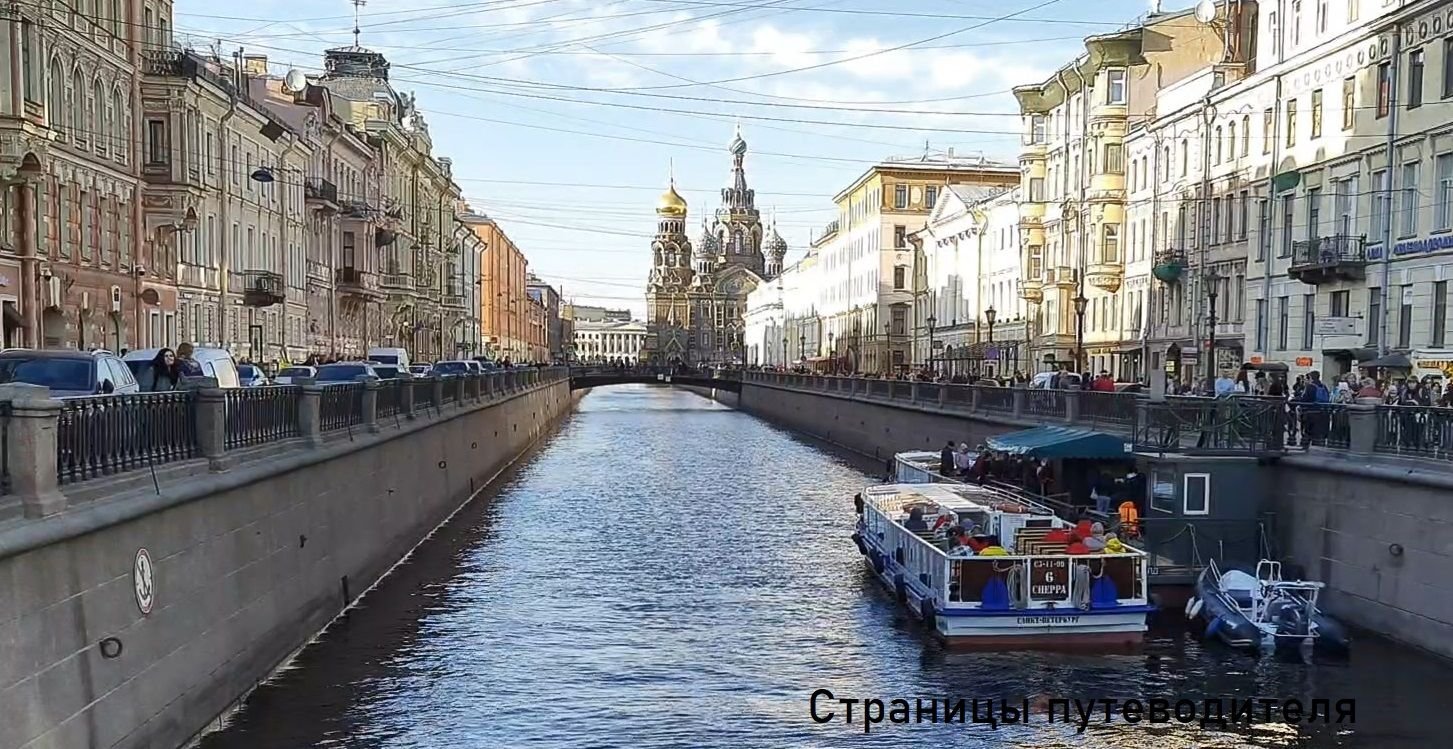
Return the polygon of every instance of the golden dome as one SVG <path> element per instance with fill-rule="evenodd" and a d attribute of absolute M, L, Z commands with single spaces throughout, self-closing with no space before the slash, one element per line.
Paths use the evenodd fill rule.
<path fill-rule="evenodd" d="M 656 210 L 661 216 L 684 217 L 687 212 L 687 202 L 674 190 L 674 180 L 665 192 L 659 198 Z"/>

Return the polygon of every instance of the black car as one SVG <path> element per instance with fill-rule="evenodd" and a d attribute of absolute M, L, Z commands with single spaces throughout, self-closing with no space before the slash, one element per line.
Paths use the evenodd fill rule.
<path fill-rule="evenodd" d="M 318 384 L 333 384 L 354 382 L 358 376 L 364 375 L 378 377 L 372 363 L 362 362 L 342 362 L 318 366 L 314 381 Z"/>

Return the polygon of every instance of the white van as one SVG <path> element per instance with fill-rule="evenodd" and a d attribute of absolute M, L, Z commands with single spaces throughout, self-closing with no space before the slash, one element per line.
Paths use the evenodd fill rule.
<path fill-rule="evenodd" d="M 367 355 L 368 361 L 396 366 L 401 370 L 407 370 L 410 365 L 409 355 L 405 349 L 394 347 L 382 347 L 378 348 L 369 348 Z"/>
<path fill-rule="evenodd" d="M 204 376 L 216 378 L 219 388 L 240 388 L 239 376 L 236 364 L 229 352 L 219 348 L 194 348 L 193 358 L 200 366 Z M 152 381 L 149 372 L 152 361 L 161 349 L 153 348 L 128 352 L 123 360 L 139 382 Z"/>

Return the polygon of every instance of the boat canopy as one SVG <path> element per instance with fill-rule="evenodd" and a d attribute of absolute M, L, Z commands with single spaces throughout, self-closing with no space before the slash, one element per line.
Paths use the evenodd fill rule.
<path fill-rule="evenodd" d="M 986 444 L 991 450 L 1048 459 L 1125 459 L 1131 452 L 1130 443 L 1125 441 L 1123 437 L 1083 429 L 1055 426 L 1046 426 L 1011 433 L 990 438 Z"/>

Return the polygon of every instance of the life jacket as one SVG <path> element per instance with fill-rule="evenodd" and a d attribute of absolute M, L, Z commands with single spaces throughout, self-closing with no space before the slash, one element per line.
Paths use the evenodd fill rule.
<path fill-rule="evenodd" d="M 979 556 L 1007 556 L 1008 552 L 1003 547 L 997 546 L 989 546 L 978 552 Z"/>
<path fill-rule="evenodd" d="M 1139 515 L 1138 510 L 1134 502 L 1128 500 L 1119 504 L 1118 513 L 1120 519 L 1122 534 L 1127 537 L 1139 537 Z"/>

